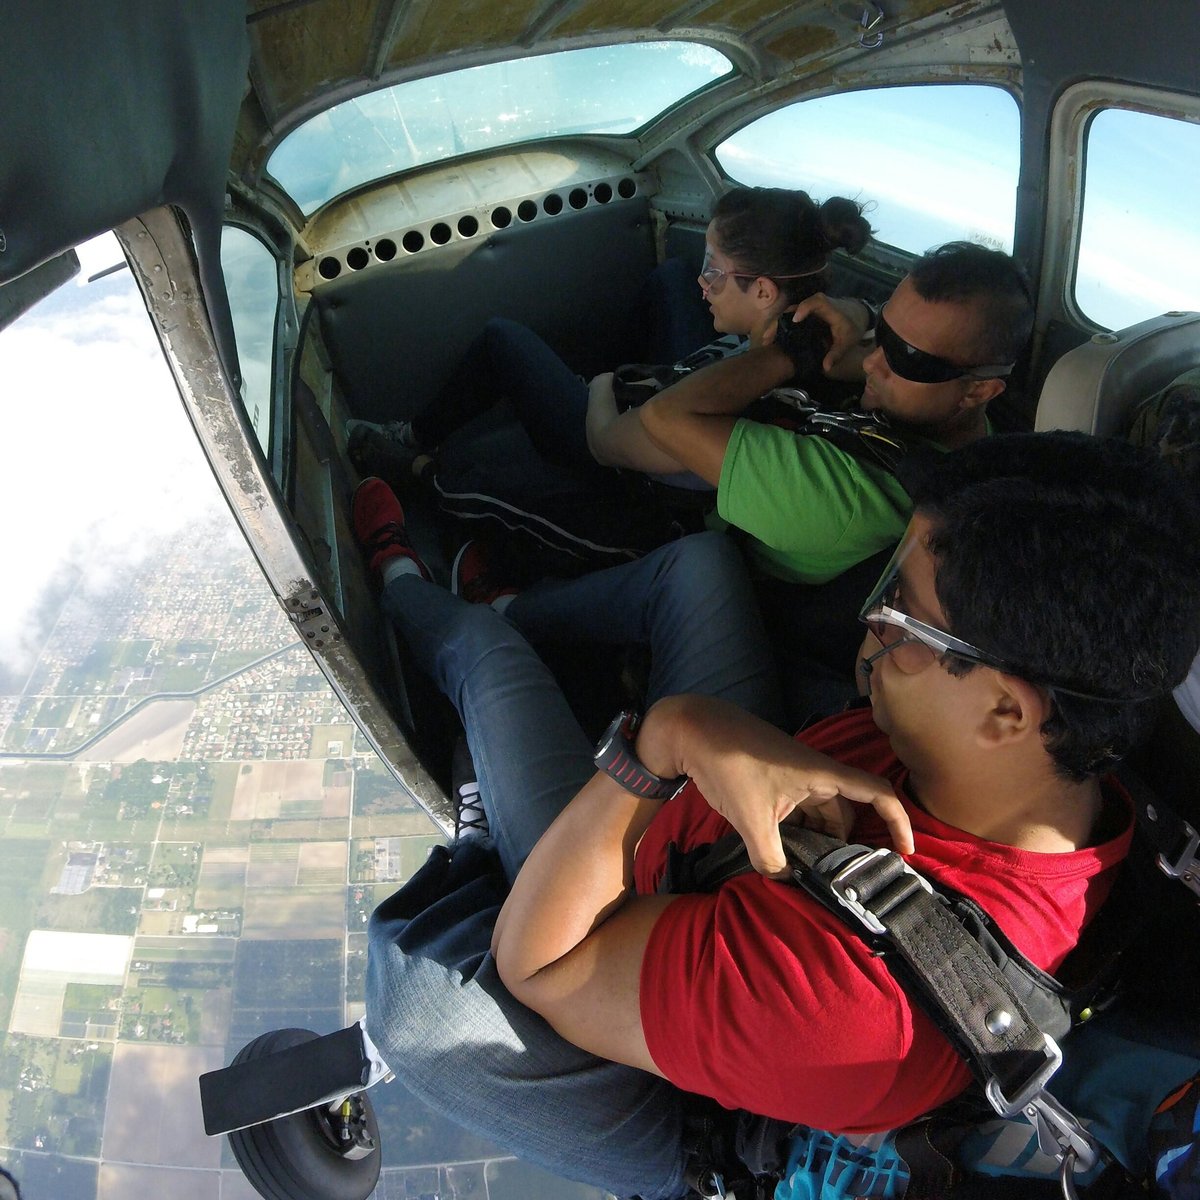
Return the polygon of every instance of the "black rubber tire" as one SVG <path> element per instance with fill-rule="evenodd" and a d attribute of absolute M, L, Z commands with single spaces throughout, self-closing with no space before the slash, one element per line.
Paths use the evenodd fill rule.
<path fill-rule="evenodd" d="M 359 1159 L 345 1159 L 330 1146 L 321 1128 L 314 1108 L 235 1131 L 227 1135 L 236 1160 L 247 1180 L 265 1200 L 367 1200 L 376 1186 L 382 1166 L 378 1126 L 369 1098 L 362 1094 L 365 1122 L 376 1148 L 373 1153 Z M 315 1032 L 299 1029 L 282 1029 L 263 1034 L 246 1045 L 233 1060 L 234 1064 L 251 1060 L 318 1038 Z"/>

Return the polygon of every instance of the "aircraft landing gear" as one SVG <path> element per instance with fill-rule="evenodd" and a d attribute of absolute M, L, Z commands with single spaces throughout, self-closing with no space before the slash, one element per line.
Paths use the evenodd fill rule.
<path fill-rule="evenodd" d="M 365 1200 L 375 1188 L 381 1169 L 380 1137 L 373 1108 L 362 1088 L 390 1075 L 359 1025 L 322 1038 L 307 1029 L 282 1029 L 263 1034 L 242 1049 L 227 1068 L 201 1076 L 200 1085 L 206 1132 L 211 1135 L 224 1133 L 247 1180 L 265 1200 Z"/>

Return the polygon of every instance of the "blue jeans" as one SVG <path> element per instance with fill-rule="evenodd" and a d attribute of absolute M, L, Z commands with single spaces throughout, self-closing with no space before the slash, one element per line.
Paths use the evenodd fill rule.
<path fill-rule="evenodd" d="M 539 586 L 511 604 L 512 623 L 485 606 L 472 606 L 415 576 L 401 576 L 385 589 L 383 604 L 420 661 L 454 703 L 464 723 L 500 865 L 489 873 L 480 847 L 468 842 L 440 855 L 371 917 L 366 999 L 368 1030 L 387 1062 L 410 1091 L 455 1121 L 553 1172 L 645 1200 L 667 1200 L 684 1195 L 683 1094 L 656 1076 L 597 1058 L 566 1042 L 503 989 L 489 951 L 492 928 L 507 885 L 543 831 L 592 774 L 592 749 L 549 672 L 514 624 L 548 637 L 558 633 L 618 641 L 648 639 L 654 661 L 651 698 L 689 690 L 725 696 L 771 719 L 779 709 L 773 664 L 737 550 L 723 536 L 706 534 L 672 543 L 644 559 L 567 583 Z"/>
<path fill-rule="evenodd" d="M 691 691 L 723 697 L 777 725 L 784 723 L 774 655 L 768 643 L 757 600 L 735 543 L 723 533 L 707 532 L 672 541 L 633 562 L 566 581 L 545 581 L 519 594 L 506 609 L 507 618 L 533 642 L 586 640 L 622 646 L 639 643 L 652 649 L 647 701 Z"/>
<path fill-rule="evenodd" d="M 536 333 L 522 324 L 505 318 L 491 318 L 434 400 L 413 419 L 413 433 L 421 445 L 433 450 L 455 431 L 490 409 L 501 397 L 507 400 L 540 456 L 557 465 L 591 471 L 598 468 L 587 447 L 585 424 L 589 388 Z"/>

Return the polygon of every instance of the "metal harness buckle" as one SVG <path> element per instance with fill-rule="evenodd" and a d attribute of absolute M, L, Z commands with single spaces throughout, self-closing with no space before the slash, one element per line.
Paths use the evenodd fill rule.
<path fill-rule="evenodd" d="M 1157 860 L 1158 866 L 1166 875 L 1183 883 L 1200 897 L 1200 834 L 1185 822 L 1183 828 L 1187 840 L 1183 848 L 1173 861 L 1164 853 L 1158 853 Z"/>
<path fill-rule="evenodd" d="M 1076 1172 L 1086 1172 L 1094 1166 L 1099 1156 L 1097 1146 L 1070 1111 L 1045 1090 L 1045 1086 L 1062 1062 L 1062 1053 L 1054 1039 L 1044 1034 L 1046 1061 L 1012 1099 L 1005 1096 L 997 1079 L 990 1079 L 985 1086 L 985 1093 L 994 1110 L 1002 1117 L 1020 1116 L 1034 1126 L 1040 1151 L 1060 1163 L 1060 1182 L 1065 1196 L 1070 1197 L 1074 1192 L 1071 1176 Z"/>
<path fill-rule="evenodd" d="M 840 904 L 853 914 L 874 935 L 886 935 L 886 928 L 872 910 L 867 908 L 859 899 L 859 893 L 853 882 L 855 875 L 869 864 L 894 852 L 885 847 L 881 847 L 857 857 L 837 872 L 828 882 L 828 887 Z M 896 855 L 900 865 L 902 874 L 907 874 L 928 893 L 933 894 L 933 888 L 927 880 Z"/>

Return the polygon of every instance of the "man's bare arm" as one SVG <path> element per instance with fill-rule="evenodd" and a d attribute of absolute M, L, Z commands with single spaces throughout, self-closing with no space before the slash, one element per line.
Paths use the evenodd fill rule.
<path fill-rule="evenodd" d="M 516 998 L 541 1015 L 568 1041 L 606 1058 L 657 1073 L 641 1027 L 639 989 L 641 961 L 654 922 L 673 897 L 637 897 L 632 894 L 633 853 L 637 842 L 659 807 L 659 802 L 635 797 L 605 775 L 596 774 L 554 822 L 527 858 L 497 919 L 492 946 L 501 979 Z"/>
<path fill-rule="evenodd" d="M 716 487 L 729 440 L 737 416 L 758 397 L 791 379 L 794 369 L 790 359 L 780 348 L 764 345 L 716 362 L 691 374 L 645 403 L 638 411 L 642 425 L 649 438 L 658 448 Z"/>
<path fill-rule="evenodd" d="M 631 795 L 607 776 L 597 774 L 550 826 L 523 866 L 497 921 L 492 945 L 501 979 L 517 999 L 543 1016 L 563 1037 L 580 1047 L 613 1060 L 656 1072 L 641 1025 L 639 995 L 641 963 L 653 926 L 676 897 L 632 895 L 634 849 L 660 804 Z M 694 696 L 661 701 L 646 715 L 636 748 L 648 768 L 661 776 L 690 773 L 710 803 L 744 836 L 757 870 L 774 874 L 785 866 L 777 825 L 803 809 L 805 821 L 844 837 L 852 824 L 849 802 L 874 803 L 891 827 L 899 849 L 911 851 L 911 834 L 901 805 L 887 782 L 822 756 L 726 702 Z"/>

